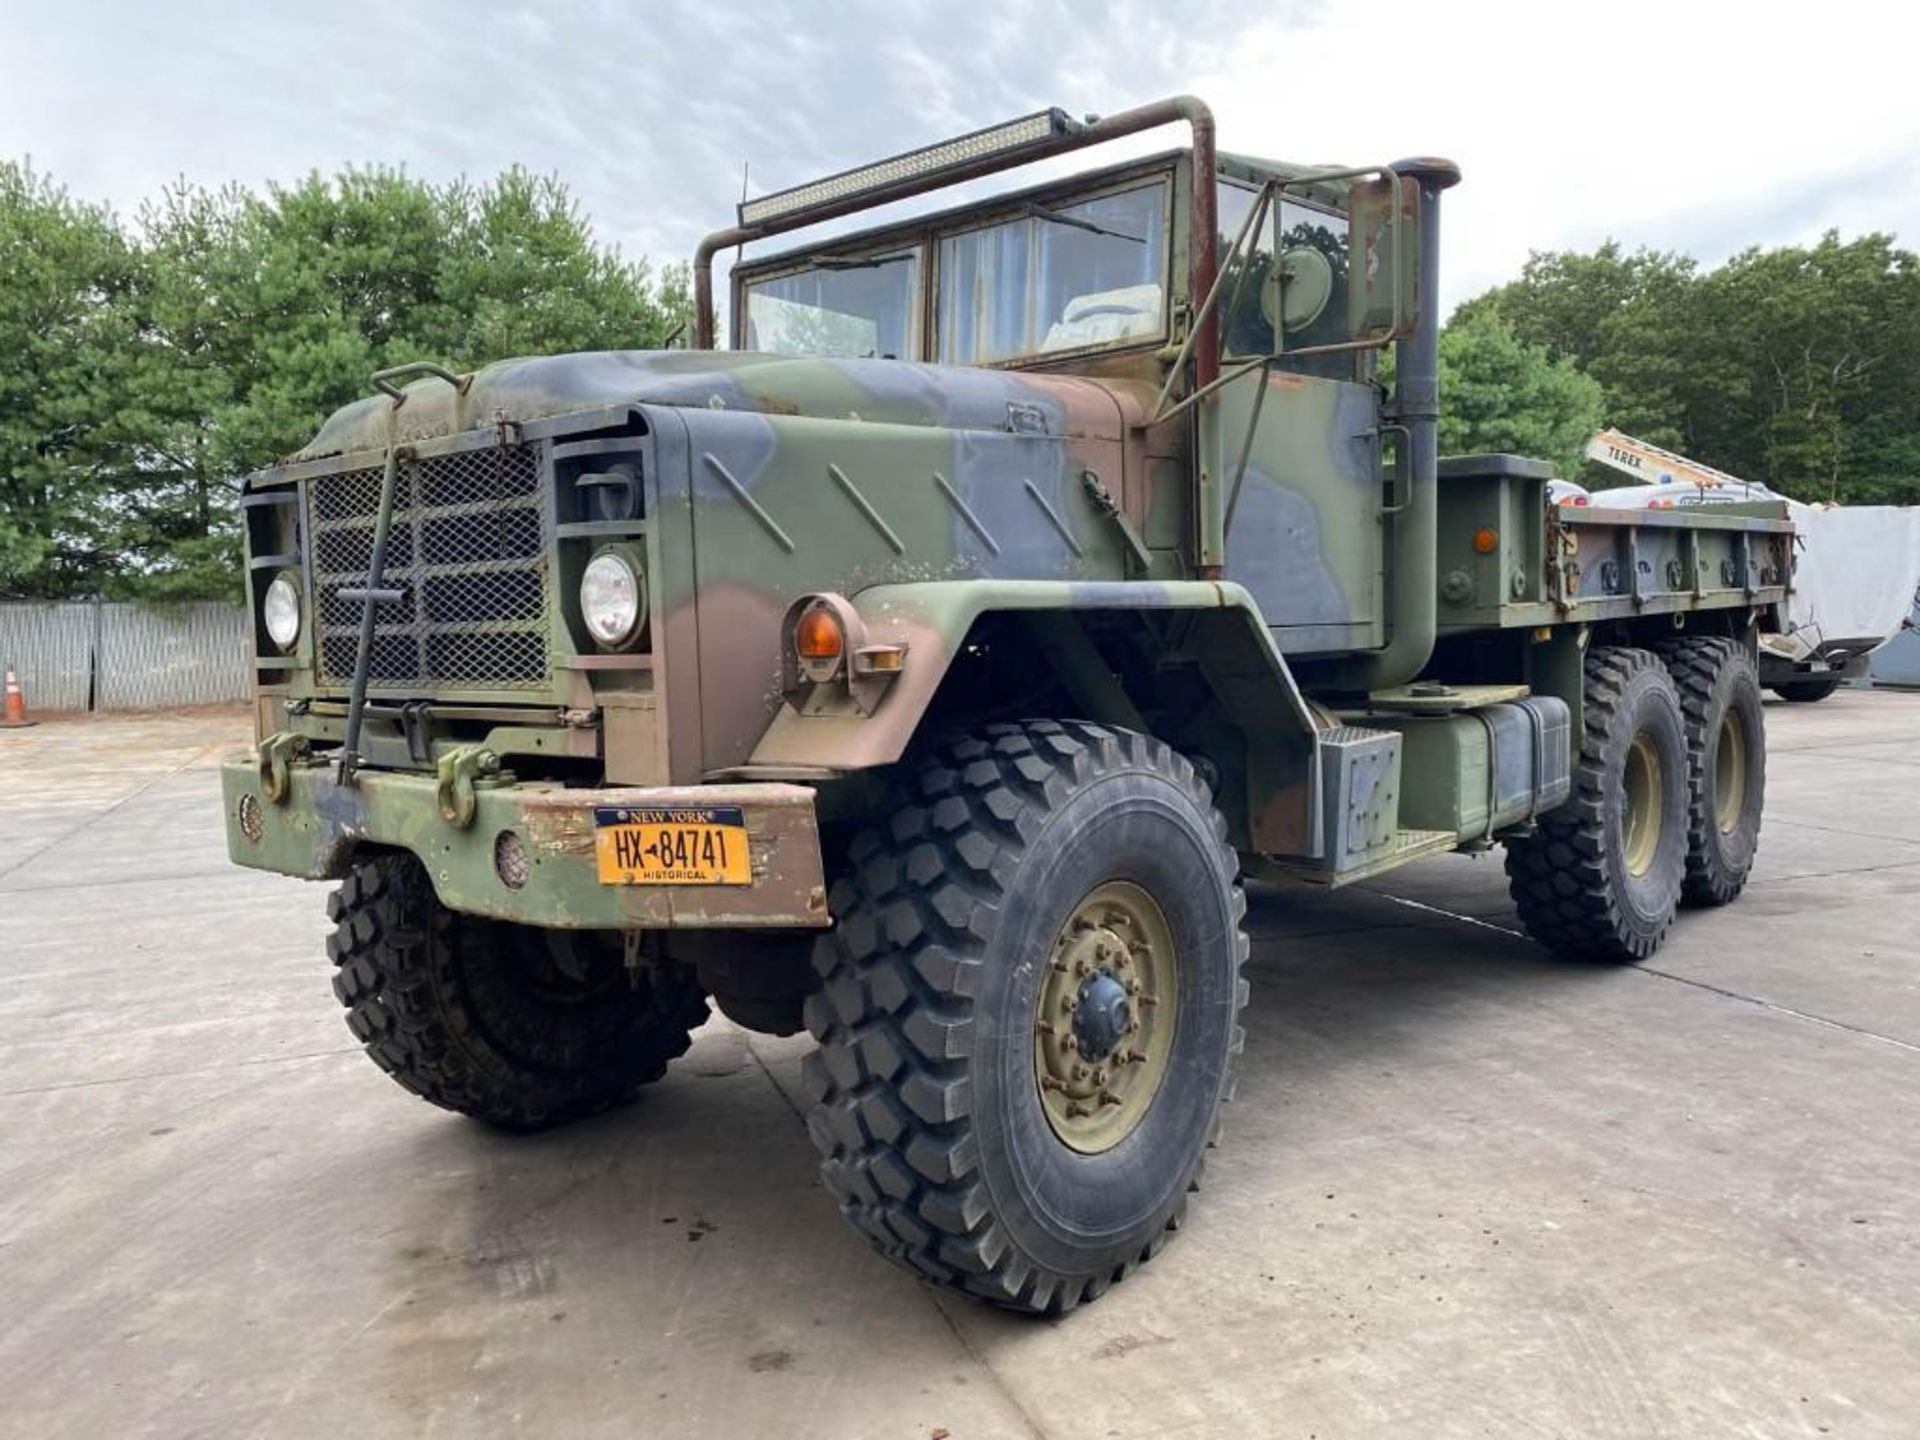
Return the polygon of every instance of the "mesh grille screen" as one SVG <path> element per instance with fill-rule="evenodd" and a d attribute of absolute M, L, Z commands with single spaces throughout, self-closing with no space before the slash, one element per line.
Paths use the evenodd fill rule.
<path fill-rule="evenodd" d="M 404 592 L 401 602 L 378 606 L 369 684 L 374 688 L 453 689 L 542 688 L 548 683 L 548 598 L 538 456 L 532 449 L 490 447 L 401 464 L 383 584 Z M 361 602 L 341 599 L 337 591 L 366 584 L 382 477 L 380 469 L 363 469 L 311 480 L 308 495 L 322 681 L 343 687 L 350 684 L 357 652 Z"/>

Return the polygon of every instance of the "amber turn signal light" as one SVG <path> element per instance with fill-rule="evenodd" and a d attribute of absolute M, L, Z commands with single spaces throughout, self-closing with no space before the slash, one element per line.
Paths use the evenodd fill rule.
<path fill-rule="evenodd" d="M 1492 527 L 1482 527 L 1475 532 L 1472 541 L 1473 547 L 1476 552 L 1483 555 L 1490 554 L 1497 548 L 1499 538 L 1497 532 Z"/>
<path fill-rule="evenodd" d="M 806 611 L 797 622 L 794 633 L 794 644 L 797 655 L 803 659 L 817 661 L 831 661 L 840 658 L 844 647 L 844 635 L 838 619 L 823 605 Z"/>

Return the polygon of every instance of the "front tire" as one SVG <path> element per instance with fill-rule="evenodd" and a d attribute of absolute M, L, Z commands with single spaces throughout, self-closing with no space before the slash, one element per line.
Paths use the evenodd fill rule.
<path fill-rule="evenodd" d="M 1524 927 L 1538 942 L 1569 958 L 1627 964 L 1645 959 L 1659 946 L 1675 915 L 1685 876 L 1688 829 L 1688 755 L 1679 696 L 1667 671 L 1653 652 L 1625 647 L 1598 647 L 1585 661 L 1584 728 L 1570 799 L 1540 819 L 1534 834 L 1506 841 L 1506 864 L 1511 894 Z"/>
<path fill-rule="evenodd" d="M 1038 721 L 939 744 L 896 790 L 884 820 L 855 839 L 831 898 L 837 926 L 819 940 L 814 959 L 823 984 L 806 1009 L 820 1051 L 806 1062 L 810 1132 L 823 1157 L 822 1176 L 848 1220 L 881 1253 L 925 1278 L 1021 1311 L 1056 1314 L 1093 1298 L 1157 1251 L 1182 1218 L 1241 1050 L 1245 903 L 1223 821 L 1190 764 L 1154 738 L 1088 723 Z"/>
<path fill-rule="evenodd" d="M 535 929 L 451 912 L 441 905 L 421 864 L 410 855 L 383 855 L 356 864 L 328 901 L 335 927 L 326 947 L 337 968 L 333 987 L 369 1057 L 404 1088 L 434 1104 L 512 1130 L 533 1132 L 625 1103 L 689 1047 L 691 1031 L 708 1016 L 704 997 L 692 984 L 657 976 L 651 983 L 628 974 L 618 937 Z"/>

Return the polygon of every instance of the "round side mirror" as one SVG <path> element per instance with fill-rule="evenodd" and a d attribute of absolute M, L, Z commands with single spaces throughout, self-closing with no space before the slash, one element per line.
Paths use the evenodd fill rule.
<path fill-rule="evenodd" d="M 1284 251 L 1269 269 L 1261 287 L 1261 310 L 1269 324 L 1278 324 L 1287 332 L 1299 331 L 1312 324 L 1326 309 L 1334 290 L 1334 272 L 1326 256 L 1319 250 L 1310 246 L 1295 246 Z"/>

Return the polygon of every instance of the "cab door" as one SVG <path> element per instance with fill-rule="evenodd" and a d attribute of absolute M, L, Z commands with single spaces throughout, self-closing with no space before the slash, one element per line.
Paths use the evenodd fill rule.
<path fill-rule="evenodd" d="M 1372 357 L 1348 344 L 1347 225 L 1343 216 L 1281 198 L 1268 206 L 1261 228 L 1224 280 L 1220 329 L 1223 372 L 1262 354 L 1281 356 L 1230 381 L 1201 403 L 1198 438 L 1204 475 L 1219 490 L 1226 578 L 1243 585 L 1258 602 L 1283 653 L 1310 654 L 1375 648 L 1385 643 L 1383 483 L 1378 389 L 1368 382 Z M 1219 193 L 1222 256 L 1228 254 L 1257 193 L 1223 180 Z"/>
<path fill-rule="evenodd" d="M 1377 648 L 1385 643 L 1383 612 L 1385 505 L 1376 393 L 1370 386 L 1258 368 L 1216 392 L 1203 406 L 1200 420 L 1202 463 L 1220 488 L 1224 516 L 1225 576 L 1252 593 L 1284 654 L 1306 654 Z"/>

